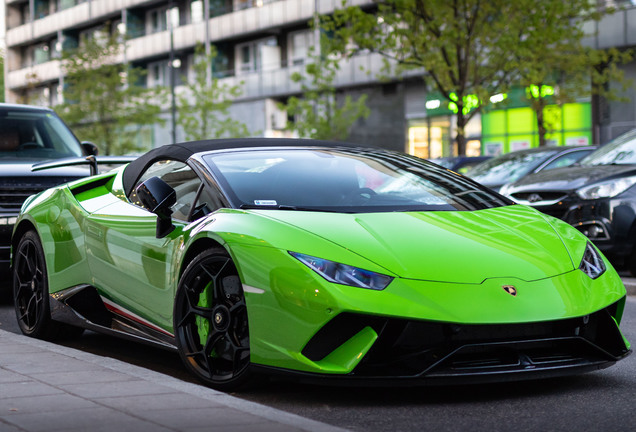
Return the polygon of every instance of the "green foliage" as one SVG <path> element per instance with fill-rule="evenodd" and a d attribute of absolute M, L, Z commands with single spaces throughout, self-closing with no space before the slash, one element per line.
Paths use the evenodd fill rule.
<path fill-rule="evenodd" d="M 513 71 L 510 66 L 511 55 L 510 50 L 519 39 L 513 24 L 520 20 L 519 12 L 509 0 L 387 0 L 375 2 L 377 8 L 344 7 L 322 21 L 322 25 L 334 34 L 335 49 L 349 57 L 363 51 L 377 52 L 385 58 L 385 73 L 398 76 L 412 71 L 423 72 L 428 86 L 438 92 L 457 109 L 457 142 L 459 155 L 465 154 L 465 142 L 464 129 L 468 121 L 486 105 L 493 94 L 507 91 L 513 79 Z"/>
<path fill-rule="evenodd" d="M 210 85 L 208 85 L 209 68 L 217 54 L 215 47 L 211 46 L 210 54 L 206 56 L 204 45 L 198 44 L 195 49 L 194 73 L 194 81 L 186 85 L 185 91 L 178 96 L 178 124 L 183 127 L 187 140 L 197 140 L 228 137 L 243 137 L 248 136 L 249 132 L 245 124 L 229 117 L 228 109 L 232 104 L 232 99 L 240 96 L 242 91 L 239 85 L 234 86 L 220 83 L 218 79 L 212 76 Z"/>
<path fill-rule="evenodd" d="M 616 50 L 601 51 L 583 47 L 583 22 L 600 19 L 603 14 L 611 13 L 610 9 L 598 9 L 595 2 L 587 0 L 546 0 L 539 2 L 528 0 L 375 0 L 376 8 L 345 7 L 322 19 L 322 26 L 333 33 L 337 51 L 349 56 L 364 51 L 380 53 L 385 59 L 385 73 L 398 74 L 411 71 L 422 71 L 429 87 L 442 95 L 457 114 L 456 119 L 458 154 L 465 154 L 464 127 L 471 118 L 489 104 L 491 95 L 507 92 L 512 85 L 545 87 L 558 87 L 558 102 L 569 101 L 591 91 L 612 98 L 612 92 L 605 85 L 609 80 L 623 82 L 622 73 L 616 66 L 630 59 L 630 54 Z M 543 118 L 543 111 L 548 101 L 539 91 L 539 98 L 529 94 L 529 99 L 539 118 Z M 547 130 L 540 124 L 541 137 Z"/>
<path fill-rule="evenodd" d="M 347 139 L 354 123 L 361 117 L 367 118 L 371 112 L 366 105 L 367 95 L 363 95 L 354 101 L 350 95 L 345 96 L 344 100 L 338 101 L 336 90 L 333 84 L 336 74 L 339 69 L 339 59 L 337 55 L 330 55 L 322 56 L 316 53 L 312 47 L 310 51 L 311 62 L 305 67 L 305 74 L 297 73 L 292 74 L 291 78 L 294 82 L 301 83 L 302 97 L 290 97 L 286 104 L 280 104 L 280 108 L 286 111 L 288 115 L 295 120 L 288 122 L 287 129 L 296 132 L 300 137 L 318 139 L 343 141 Z M 321 46 L 328 53 L 328 40 L 323 36 Z"/>
<path fill-rule="evenodd" d="M 555 103 L 559 104 L 573 102 L 578 98 L 596 94 L 609 99 L 619 99 L 617 88 L 607 88 L 607 83 L 612 82 L 624 88 L 629 84 L 618 65 L 630 61 L 632 56 L 630 51 L 620 51 L 616 49 L 600 50 L 584 46 L 581 41 L 586 37 L 582 25 L 586 21 L 600 20 L 604 14 L 613 13 L 612 9 L 598 9 L 596 5 L 586 0 L 544 0 L 538 8 L 536 2 L 528 0 L 517 0 L 516 5 L 522 10 L 527 11 L 519 29 L 520 34 L 525 35 L 519 41 L 514 51 L 514 65 L 520 85 L 529 89 L 527 97 L 536 115 L 540 145 L 546 145 L 546 137 L 556 126 L 546 111 L 548 104 Z M 545 89 L 556 89 L 547 93 Z"/>
<path fill-rule="evenodd" d="M 54 108 L 82 140 L 92 141 L 98 146 L 102 154 L 121 154 L 146 150 L 151 146 L 149 140 L 141 138 L 148 135 L 148 128 L 163 121 L 160 117 L 162 104 L 165 98 L 165 88 L 147 89 L 138 84 L 144 75 L 143 71 L 122 62 L 122 45 L 119 35 L 110 36 L 103 32 L 97 32 L 91 37 L 84 39 L 78 48 L 63 52 L 62 67 L 65 75 L 64 88 L 65 102 Z"/>

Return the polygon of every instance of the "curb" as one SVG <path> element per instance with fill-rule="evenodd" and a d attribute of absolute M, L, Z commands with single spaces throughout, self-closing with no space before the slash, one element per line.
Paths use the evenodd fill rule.
<path fill-rule="evenodd" d="M 107 368 L 119 373 L 131 376 L 149 382 L 170 388 L 179 392 L 218 403 L 227 407 L 257 416 L 270 421 L 306 431 L 315 432 L 346 432 L 346 429 L 326 424 L 253 402 L 247 401 L 201 385 L 185 382 L 173 377 L 107 357 L 103 357 L 71 348 L 9 332 L 0 329 L 0 337 L 4 340 L 10 341 L 14 343 L 32 346 L 50 352 L 66 356 L 81 361 Z"/>

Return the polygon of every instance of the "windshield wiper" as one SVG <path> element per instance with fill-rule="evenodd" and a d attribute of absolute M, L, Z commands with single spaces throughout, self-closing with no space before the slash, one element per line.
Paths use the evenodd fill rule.
<path fill-rule="evenodd" d="M 290 205 L 261 205 L 243 204 L 238 208 L 246 210 L 248 209 L 269 210 L 281 210 L 304 211 L 327 212 L 332 212 L 336 213 L 339 211 L 319 208 L 302 207 Z"/>

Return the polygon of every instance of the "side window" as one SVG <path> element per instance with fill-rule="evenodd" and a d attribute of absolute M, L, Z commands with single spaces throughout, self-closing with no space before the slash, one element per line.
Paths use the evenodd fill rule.
<path fill-rule="evenodd" d="M 202 217 L 215 210 L 221 206 L 220 200 L 204 188 L 201 181 L 194 171 L 187 165 L 181 162 L 170 160 L 164 160 L 152 164 L 143 174 L 137 182 L 129 198 L 132 203 L 141 207 L 141 204 L 137 198 L 135 190 L 139 184 L 152 177 L 159 177 L 174 189 L 176 193 L 176 202 L 172 208 L 173 213 L 172 218 L 186 222 L 192 212 L 192 220 Z"/>
<path fill-rule="evenodd" d="M 215 189 L 211 190 L 204 185 L 201 185 L 193 211 L 192 209 L 190 220 L 193 221 L 198 219 L 224 206 L 223 205 L 220 192 Z"/>

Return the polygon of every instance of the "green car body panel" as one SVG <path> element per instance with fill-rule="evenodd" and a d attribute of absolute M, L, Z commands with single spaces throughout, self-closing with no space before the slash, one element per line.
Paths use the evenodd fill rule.
<path fill-rule="evenodd" d="M 27 200 L 15 230 L 33 226 L 42 240 L 49 269 L 49 291 L 53 293 L 78 284 L 93 284 L 102 295 L 170 333 L 174 332 L 172 318 L 175 293 L 187 251 L 198 242 L 213 241 L 225 248 L 236 262 L 242 284 L 251 288 L 245 294 L 249 315 L 252 363 L 309 372 L 341 374 L 350 372 L 378 338 L 374 330 L 367 327 L 322 360 L 313 362 L 299 353 L 320 328 L 341 312 L 362 312 L 383 316 L 471 324 L 496 324 L 543 321 L 584 316 L 623 299 L 627 292 L 608 260 L 604 263 L 610 270 L 593 280 L 577 268 L 587 241 L 576 229 L 525 206 L 510 206 L 471 212 L 420 212 L 352 214 L 263 210 L 222 209 L 200 221 L 179 225 L 167 236 L 158 240 L 155 235 L 156 215 L 129 203 L 123 191 L 120 170 L 49 190 Z M 385 274 L 395 278 L 385 290 L 373 291 L 328 282 L 289 254 L 290 250 Z M 73 190 L 95 182 L 103 185 L 74 195 Z M 518 295 L 513 297 L 501 289 L 504 284 L 515 285 Z"/>

